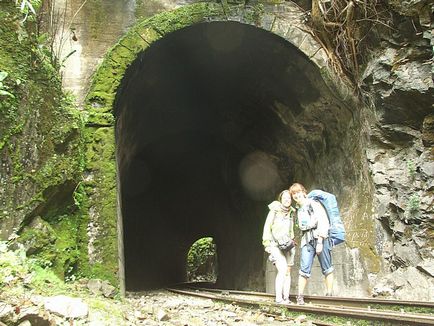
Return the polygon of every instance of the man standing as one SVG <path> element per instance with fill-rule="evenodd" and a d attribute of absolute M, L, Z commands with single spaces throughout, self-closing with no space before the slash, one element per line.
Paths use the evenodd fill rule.
<path fill-rule="evenodd" d="M 289 190 L 292 197 L 297 205 L 297 213 L 298 225 L 302 233 L 300 248 L 301 248 L 297 303 L 301 305 L 305 304 L 303 295 L 307 282 L 310 277 L 314 258 L 317 255 L 325 281 L 327 291 L 326 296 L 332 296 L 333 280 L 333 269 L 331 252 L 332 248 L 328 236 L 330 225 L 326 211 L 320 203 L 308 198 L 306 190 L 302 184 L 294 183 Z"/>

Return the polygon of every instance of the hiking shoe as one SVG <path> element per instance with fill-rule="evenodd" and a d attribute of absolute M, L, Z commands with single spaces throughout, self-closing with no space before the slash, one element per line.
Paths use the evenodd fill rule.
<path fill-rule="evenodd" d="M 298 305 L 305 305 L 304 297 L 303 295 L 299 295 L 296 297 L 296 301 Z"/>

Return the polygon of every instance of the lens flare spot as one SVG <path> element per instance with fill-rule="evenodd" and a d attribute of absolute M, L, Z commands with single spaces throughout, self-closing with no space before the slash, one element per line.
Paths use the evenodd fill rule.
<path fill-rule="evenodd" d="M 279 176 L 277 167 L 270 157 L 265 153 L 257 151 L 249 154 L 245 157 L 243 159 L 240 164 L 239 173 L 242 185 L 247 194 L 253 199 L 258 200 L 265 200 L 275 193 L 275 190 L 282 184 Z"/>

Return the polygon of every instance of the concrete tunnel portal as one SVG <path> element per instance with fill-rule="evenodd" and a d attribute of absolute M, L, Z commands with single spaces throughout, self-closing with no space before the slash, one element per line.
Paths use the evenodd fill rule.
<path fill-rule="evenodd" d="M 313 110 L 328 94 L 317 67 L 298 49 L 283 38 L 259 28 L 234 22 L 213 22 L 196 24 L 168 34 L 140 53 L 127 70 L 117 94 L 115 104 L 117 157 L 124 251 L 125 283 L 127 291 L 161 287 L 186 280 L 186 255 L 191 245 L 200 237 L 213 236 L 218 252 L 218 285 L 236 288 L 247 287 L 261 289 L 263 280 L 263 251 L 261 243 L 262 230 L 268 203 L 297 177 L 311 178 L 319 145 L 313 141 L 302 142 L 302 130 L 309 131 L 310 126 L 297 126 L 297 118 Z M 323 138 L 340 130 L 335 124 L 332 131 L 325 127 L 320 133 Z"/>

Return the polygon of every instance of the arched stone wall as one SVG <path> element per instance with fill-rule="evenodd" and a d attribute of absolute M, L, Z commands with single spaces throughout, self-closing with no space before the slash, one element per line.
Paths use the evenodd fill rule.
<path fill-rule="evenodd" d="M 189 5 L 173 11 L 160 14 L 140 22 L 131 28 L 129 32 L 108 52 L 93 78 L 86 100 L 89 113 L 89 124 L 114 124 L 112 109 L 117 89 L 129 64 L 135 59 L 140 52 L 146 50 L 151 44 L 172 32 L 201 22 L 224 21 L 234 21 L 253 26 L 268 31 L 281 37 L 302 51 L 318 68 L 322 73 L 324 79 L 332 89 L 344 98 L 351 97 L 351 92 L 341 78 L 335 77 L 326 52 L 316 40 L 305 24 L 305 14 L 294 4 L 290 2 L 284 4 L 267 6 L 261 5 L 249 7 L 242 5 L 225 6 L 221 4 L 209 3 L 200 3 Z"/>
<path fill-rule="evenodd" d="M 315 157 L 317 152 L 321 152 L 321 163 L 314 159 L 315 164 L 309 167 L 313 170 L 308 173 L 302 159 L 294 161 L 299 165 L 293 168 L 293 173 L 283 182 L 302 181 L 308 186 L 329 186 L 328 190 L 337 193 L 343 204 L 343 213 L 352 218 L 347 224 L 355 223 L 349 230 L 349 245 L 361 247 L 359 249 L 339 248 L 336 255 L 340 273 L 338 285 L 343 291 L 347 285 L 353 286 L 353 292 L 362 293 L 365 286 L 366 277 L 359 272 L 365 268 L 373 272 L 379 267 L 371 249 L 374 238 L 370 220 L 369 180 L 362 152 L 363 140 L 360 136 L 362 118 L 358 109 L 358 105 L 348 88 L 334 73 L 324 50 L 315 40 L 304 24 L 304 14 L 293 4 L 289 2 L 285 4 L 264 6 L 225 5 L 210 3 L 200 3 L 183 7 L 174 11 L 161 14 L 136 24 L 108 53 L 95 75 L 86 101 L 88 157 L 86 182 L 89 199 L 89 218 L 96 231 L 91 237 L 92 258 L 113 270 L 114 257 L 118 257 L 117 251 L 117 238 L 122 239 L 118 244 L 123 245 L 123 228 L 116 219 L 116 196 L 123 196 L 116 191 L 115 134 L 115 127 L 118 131 L 127 128 L 120 119 L 115 126 L 114 108 L 116 95 L 121 84 L 129 82 L 123 80 L 126 72 L 133 61 L 137 61 L 140 53 L 145 53 L 153 44 L 174 32 L 197 24 L 211 22 L 237 22 L 270 32 L 282 38 L 301 51 L 307 59 L 311 61 L 317 72 L 317 78 L 321 80 L 323 91 L 328 94 L 324 99 L 313 106 L 319 109 L 333 102 L 333 110 L 323 114 L 330 114 L 326 130 L 312 118 L 312 113 L 304 113 L 299 118 L 300 125 L 307 124 L 308 128 L 295 131 L 298 136 L 306 139 L 306 152 Z M 239 287 L 259 287 L 257 277 L 261 270 L 247 276 L 247 280 L 239 281 L 243 276 L 234 276 L 224 284 Z M 329 142 L 335 145 L 339 138 L 351 138 L 351 135 L 362 142 L 353 146 L 351 154 L 336 163 L 336 157 L 344 157 L 351 145 L 347 139 L 340 148 L 327 148 Z M 277 115 L 284 124 L 291 124 L 294 118 L 285 113 L 285 108 L 277 108 Z M 341 117 L 347 126 L 334 135 L 329 135 L 335 124 L 339 125 Z M 217 243 L 223 254 L 225 245 Z M 258 265 L 254 264 L 248 268 L 258 269 Z M 121 106 L 116 110 L 122 110 Z M 119 257 L 123 258 L 122 252 Z"/>

